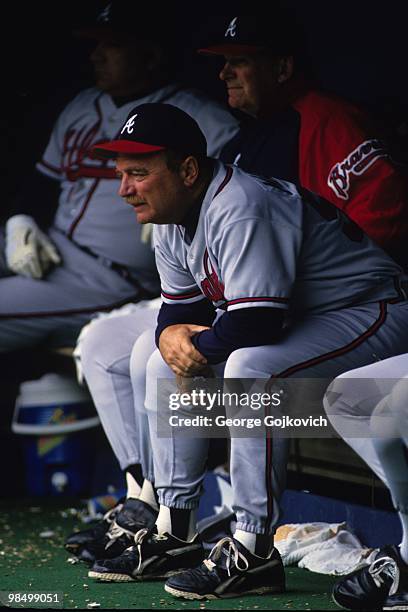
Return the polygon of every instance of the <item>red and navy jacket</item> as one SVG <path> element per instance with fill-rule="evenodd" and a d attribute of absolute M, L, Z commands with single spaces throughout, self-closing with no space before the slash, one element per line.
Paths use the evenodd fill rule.
<path fill-rule="evenodd" d="M 269 120 L 250 119 L 243 125 L 239 133 L 224 147 L 221 158 L 224 162 L 233 163 L 251 173 L 288 180 L 326 199 L 345 212 L 373 240 L 403 265 L 407 265 L 408 251 L 405 244 L 408 236 L 408 182 L 406 174 L 391 160 L 384 143 L 379 137 L 366 114 L 357 107 L 335 96 L 312 90 L 304 90 L 295 94 L 285 107 L 275 111 Z"/>
<path fill-rule="evenodd" d="M 408 236 L 408 180 L 403 171 L 391 160 L 384 143 L 378 136 L 368 117 L 357 107 L 335 96 L 308 89 L 299 80 L 288 87 L 286 100 L 279 100 L 269 119 L 245 119 L 238 134 L 224 147 L 220 157 L 225 163 L 234 163 L 247 172 L 268 177 L 274 177 L 289 181 L 327 200 L 345 212 L 365 233 L 403 266 L 407 268 L 408 252 L 405 242 Z M 233 350 L 242 347 L 273 343 L 278 339 L 282 325 L 281 313 L 273 309 L 249 308 L 232 313 L 225 313 L 209 332 L 203 332 L 192 338 L 194 345 L 211 363 L 223 362 Z M 155 337 L 158 344 L 161 331 L 167 326 L 183 322 L 213 326 L 214 312 L 205 299 L 194 307 L 162 305 Z M 190 233 L 194 235 L 194 228 L 190 227 Z"/>

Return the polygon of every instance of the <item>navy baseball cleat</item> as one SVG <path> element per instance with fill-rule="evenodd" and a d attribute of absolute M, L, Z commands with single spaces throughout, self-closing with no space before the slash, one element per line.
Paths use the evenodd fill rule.
<path fill-rule="evenodd" d="M 82 547 L 78 554 L 78 558 L 86 563 L 93 564 L 96 559 L 110 559 L 118 556 L 127 548 L 133 544 L 133 539 L 136 533 L 142 529 L 152 527 L 155 523 L 158 513 L 146 503 L 138 499 L 132 498 L 128 498 L 124 503 L 120 511 L 116 515 L 115 519 L 110 525 L 108 530 L 102 536 Z"/>
<path fill-rule="evenodd" d="M 192 542 L 183 541 L 168 533 L 158 535 L 151 529 L 142 529 L 134 536 L 134 545 L 129 547 L 118 557 L 111 559 L 103 559 L 95 562 L 88 574 L 90 578 L 111 582 L 126 582 L 130 581 L 164 579 L 189 567 L 199 564 L 204 556 L 204 549 L 197 535 Z"/>
<path fill-rule="evenodd" d="M 408 567 L 401 559 L 398 547 L 394 546 L 387 546 L 378 550 L 374 561 L 369 565 L 356 571 L 336 582 L 333 588 L 332 596 L 335 603 L 341 607 L 350 610 L 408 610 Z"/>
<path fill-rule="evenodd" d="M 102 519 L 97 522 L 94 526 L 77 532 L 73 532 L 66 540 L 64 546 L 67 551 L 74 554 L 78 554 L 83 547 L 94 542 L 102 539 L 118 514 L 122 508 L 124 499 L 122 498 L 116 505 L 107 512 L 105 514 Z"/>
<path fill-rule="evenodd" d="M 223 537 L 213 548 L 208 557 L 200 566 L 171 577 L 165 584 L 165 590 L 173 596 L 188 599 L 212 599 L 238 597 L 248 594 L 262 594 L 285 591 L 285 575 L 282 561 L 279 552 L 274 548 L 268 558 L 262 558 L 254 555 L 249 551 L 238 541 L 229 537 Z"/>

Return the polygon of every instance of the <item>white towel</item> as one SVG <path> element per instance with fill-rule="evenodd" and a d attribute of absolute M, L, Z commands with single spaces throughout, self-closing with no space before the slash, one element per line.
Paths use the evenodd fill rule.
<path fill-rule="evenodd" d="M 364 547 L 345 522 L 332 524 L 321 522 L 299 524 L 289 524 L 279 527 L 275 535 L 275 545 L 281 554 L 284 565 L 298 564 L 298 566 L 315 572 L 334 575 L 344 575 L 370 564 L 374 557 L 376 550 Z"/>

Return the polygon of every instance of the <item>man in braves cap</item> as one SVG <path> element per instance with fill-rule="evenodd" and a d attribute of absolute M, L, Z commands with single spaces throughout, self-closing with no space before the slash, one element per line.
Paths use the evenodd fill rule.
<path fill-rule="evenodd" d="M 107 3 L 94 19 L 75 27 L 73 34 L 78 38 L 95 42 L 90 57 L 94 73 L 96 86 L 102 90 L 111 92 L 115 98 L 124 98 L 136 100 L 144 94 L 170 82 L 175 73 L 177 50 L 173 33 L 174 24 L 165 23 L 163 19 L 156 19 L 152 13 L 140 12 L 140 7 L 130 0 L 114 0 Z M 143 20 L 143 27 L 138 27 L 135 33 L 135 20 Z"/>
<path fill-rule="evenodd" d="M 127 498 L 122 507 L 121 502 L 92 528 L 71 534 L 64 543 L 68 551 L 88 563 L 101 558 L 116 557 L 128 547 L 130 536 L 143 527 L 149 527 L 156 518 L 158 509 L 150 454 L 146 460 L 144 451 L 149 451 L 149 435 L 145 418 L 135 415 L 134 405 L 144 402 L 135 400 L 129 369 L 132 346 L 145 329 L 155 329 L 160 304 L 151 299 L 148 308 L 146 302 L 141 305 L 128 304 L 121 315 L 96 320 L 81 333 L 80 352 L 83 372 L 113 451 L 126 475 Z M 210 155 L 216 153 L 214 137 L 218 140 L 211 115 L 218 111 L 211 103 L 195 104 L 190 116 L 174 104 L 188 106 L 188 101 L 183 95 L 183 101 L 177 97 L 172 104 L 153 102 L 129 107 L 126 121 L 122 120 L 111 141 L 94 144 L 92 158 L 96 161 L 110 164 L 112 174 L 122 178 L 119 194 L 130 206 L 119 206 L 131 214 L 133 208 L 136 214 L 135 223 L 129 222 L 129 232 L 134 235 L 137 227 L 146 227 L 153 223 L 181 223 L 200 196 L 211 176 L 214 160 L 207 157 L 207 148 Z M 194 117 L 202 117 L 203 112 L 208 118 L 202 129 Z M 194 223 L 194 209 L 189 223 Z M 208 138 L 203 134 L 208 128 Z M 197 101 L 195 95 L 190 101 Z"/>
<path fill-rule="evenodd" d="M 135 412 L 145 412 L 148 422 L 144 443 L 154 461 L 154 480 L 160 505 L 155 524 L 141 528 L 134 534 L 134 542 L 119 555 L 97 558 L 89 573 L 89 578 L 118 582 L 169 578 L 164 589 L 175 596 L 190 599 L 218 598 L 285 591 L 285 578 L 282 560 L 272 541 L 279 514 L 278 502 L 284 480 L 284 465 L 276 462 L 275 439 L 263 432 L 256 438 L 231 436 L 231 477 L 237 521 L 233 536 L 222 537 L 202 563 L 204 551 L 197 532 L 197 512 L 208 455 L 208 436 L 178 436 L 182 422 L 172 424 L 175 434 L 160 437 L 158 418 L 169 419 L 169 388 L 159 381 L 176 379 L 179 392 L 201 383 L 190 379 L 207 376 L 209 367 L 219 378 L 261 380 L 258 389 L 267 390 L 268 377 L 332 378 L 352 363 L 365 364 L 371 361 L 373 350 L 396 353 L 407 344 L 408 330 L 405 325 L 408 303 L 396 285 L 403 281 L 401 268 L 340 212 L 318 197 L 287 182 L 255 176 L 206 156 L 206 142 L 196 122 L 181 110 L 166 104 L 143 104 L 132 109 L 114 141 L 97 144 L 93 149 L 96 156 L 115 159 L 120 196 L 134 208 L 139 223 L 154 223 L 155 255 L 161 283 L 163 301 L 154 335 L 151 329 L 140 335 L 133 347 L 130 366 Z M 233 403 L 231 415 L 240 406 Z M 382 314 L 387 302 L 387 318 Z"/>
<path fill-rule="evenodd" d="M 235 163 L 247 171 L 288 180 L 301 185 L 328 200 L 347 213 L 368 235 L 403 265 L 407 264 L 405 237 L 408 232 L 408 185 L 397 164 L 392 161 L 375 125 L 365 112 L 337 96 L 317 90 L 311 76 L 308 46 L 294 15 L 278 3 L 272 17 L 267 15 L 214 18 L 206 43 L 197 51 L 211 57 L 221 56 L 225 60 L 219 76 L 225 85 L 230 107 L 244 112 L 249 116 L 242 124 L 240 132 L 223 149 L 222 160 Z"/>
<path fill-rule="evenodd" d="M 210 41 L 206 46 L 199 49 L 199 53 L 212 56 L 224 56 L 226 62 L 219 76 L 226 84 L 229 106 L 259 118 L 269 116 L 284 103 L 282 85 L 286 89 L 290 83 L 290 90 L 294 85 L 295 55 L 297 62 L 301 45 L 300 32 L 292 17 L 280 10 L 276 12 L 273 19 L 257 16 L 239 16 L 219 20 L 216 25 L 216 31 L 209 36 Z M 296 82 L 301 79 L 296 75 Z"/>

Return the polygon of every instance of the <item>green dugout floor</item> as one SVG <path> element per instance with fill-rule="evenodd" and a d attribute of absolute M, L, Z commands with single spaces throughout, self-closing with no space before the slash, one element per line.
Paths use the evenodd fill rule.
<path fill-rule="evenodd" d="M 293 567 L 286 569 L 287 579 L 287 591 L 284 595 L 254 596 L 233 599 L 192 602 L 175 598 L 165 593 L 162 582 L 128 583 L 98 583 L 87 577 L 87 567 L 81 563 L 72 565 L 67 561 L 68 555 L 62 545 L 65 537 L 79 522 L 73 517 L 64 518 L 61 513 L 70 504 L 42 499 L 34 501 L 0 501 L 0 591 L 39 592 L 57 592 L 62 594 L 64 609 L 159 609 L 182 610 L 190 609 L 227 610 L 323 610 L 338 609 L 331 600 L 330 593 L 334 578 Z M 50 536 L 41 538 L 40 534 Z M 88 606 L 95 603 L 100 606 Z"/>

